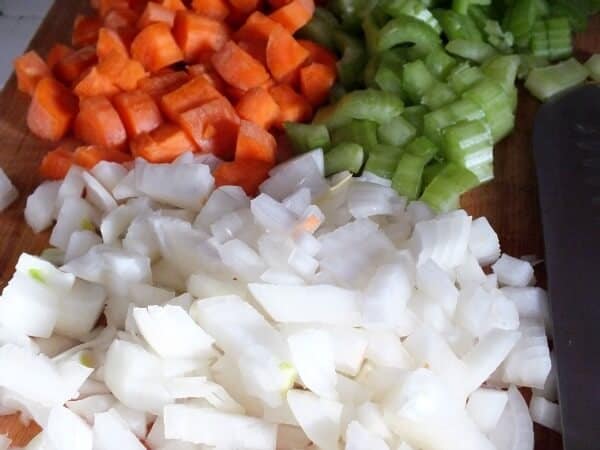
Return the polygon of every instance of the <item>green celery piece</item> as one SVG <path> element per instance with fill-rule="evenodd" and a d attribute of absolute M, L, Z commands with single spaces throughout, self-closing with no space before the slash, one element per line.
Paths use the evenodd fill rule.
<path fill-rule="evenodd" d="M 480 5 L 490 5 L 492 0 L 453 0 L 452 5 L 452 9 L 456 12 L 463 15 L 467 14 L 470 6 L 475 4 Z"/>
<path fill-rule="evenodd" d="M 345 142 L 337 145 L 327 152 L 324 157 L 325 175 L 327 176 L 346 170 L 354 174 L 360 172 L 364 159 L 364 153 L 363 149 L 359 144 L 351 142 Z"/>
<path fill-rule="evenodd" d="M 435 177 L 425 188 L 420 200 L 428 204 L 430 207 L 439 212 L 446 212 L 454 209 L 459 202 L 460 196 L 464 193 L 480 184 L 478 178 L 470 171 L 454 163 L 447 162 L 440 172 Z"/>
<path fill-rule="evenodd" d="M 378 88 L 386 92 L 393 93 L 403 99 L 406 95 L 403 88 L 402 77 L 402 72 L 398 71 L 386 64 L 380 63 L 374 75 L 374 82 Z"/>
<path fill-rule="evenodd" d="M 369 0 L 329 0 L 326 7 L 340 19 L 342 27 L 346 30 L 353 32 L 360 30 L 362 20 L 364 13 L 370 11 L 372 2 Z"/>
<path fill-rule="evenodd" d="M 444 129 L 443 146 L 444 156 L 446 160 L 460 165 L 470 170 L 474 167 L 486 164 L 493 163 L 493 142 L 491 132 L 489 126 L 482 120 L 475 121 L 461 121 Z"/>
<path fill-rule="evenodd" d="M 557 17 L 555 18 L 550 18 L 545 21 L 548 40 L 548 45 L 550 52 L 549 58 L 552 60 L 558 60 L 568 58 L 572 53 L 572 46 L 571 27 L 567 18 L 565 17 Z"/>
<path fill-rule="evenodd" d="M 554 17 L 567 17 L 571 26 L 575 32 L 581 32 L 586 30 L 588 19 L 588 15 L 591 15 L 596 12 L 600 4 L 599 2 L 589 2 L 578 0 L 553 0 L 550 9 L 550 15 Z M 596 7 L 590 5 L 591 3 L 595 3 Z"/>
<path fill-rule="evenodd" d="M 404 45 L 410 45 L 406 50 L 407 56 L 411 59 L 422 58 L 441 45 L 441 40 L 438 34 L 429 25 L 414 17 L 407 15 L 400 15 L 390 21 L 380 29 L 377 48 L 379 52 L 383 52 L 397 46 Z"/>
<path fill-rule="evenodd" d="M 550 58 L 551 52 L 550 50 L 546 23 L 544 20 L 538 20 L 534 25 L 532 30 L 530 42 L 530 48 L 531 52 L 534 56 L 546 58 Z"/>
<path fill-rule="evenodd" d="M 514 116 L 512 112 L 513 106 L 512 99 L 499 83 L 489 78 L 485 78 L 463 93 L 463 98 L 467 98 L 477 104 L 484 111 L 488 125 L 490 126 L 494 142 L 497 142 L 509 133 L 512 129 L 514 125 Z"/>
<path fill-rule="evenodd" d="M 400 157 L 403 152 L 403 147 L 388 145 L 378 144 L 374 150 L 370 152 L 367 161 L 365 165 L 364 170 L 372 173 L 383 178 L 390 179 L 392 178 Z"/>
<path fill-rule="evenodd" d="M 514 88 L 518 70 L 520 63 L 520 57 L 517 55 L 497 55 L 486 61 L 480 68 L 485 76 L 498 82 L 506 91 Z"/>
<path fill-rule="evenodd" d="M 415 137 L 417 133 L 416 129 L 407 119 L 402 116 L 397 116 L 386 123 L 380 124 L 377 130 L 377 136 L 379 141 L 384 144 L 400 147 L 404 145 Z"/>
<path fill-rule="evenodd" d="M 446 84 L 441 82 L 437 82 L 423 95 L 422 103 L 428 106 L 432 110 L 438 109 L 456 100 L 457 96 L 453 90 Z"/>
<path fill-rule="evenodd" d="M 600 54 L 594 54 L 586 61 L 585 65 L 589 72 L 592 79 L 597 82 L 600 81 Z"/>
<path fill-rule="evenodd" d="M 338 60 L 337 65 L 339 81 L 345 89 L 352 89 L 358 87 L 362 81 L 360 68 L 365 66 L 367 62 L 367 56 L 366 51 L 361 40 L 344 32 L 338 30 L 332 33 L 337 47 L 343 56 Z"/>
<path fill-rule="evenodd" d="M 405 108 L 402 117 L 406 119 L 416 130 L 416 134 L 422 134 L 424 127 L 424 119 L 425 115 L 429 112 L 429 108 L 424 105 L 416 105 Z"/>
<path fill-rule="evenodd" d="M 36 281 L 42 284 L 46 284 L 46 280 L 43 274 L 42 270 L 35 268 L 30 268 L 28 271 L 30 277 Z"/>
<path fill-rule="evenodd" d="M 485 77 L 481 69 L 476 66 L 470 66 L 468 65 L 460 67 L 458 69 L 450 74 L 447 81 L 449 86 L 453 89 L 455 93 L 460 95 L 473 86 Z"/>
<path fill-rule="evenodd" d="M 519 48 L 527 48 L 529 43 L 532 29 L 537 18 L 537 13 L 536 0 L 514 0 L 512 4 L 507 11 L 504 20 L 504 28 L 511 32 L 514 35 L 515 43 Z"/>
<path fill-rule="evenodd" d="M 500 51 L 506 53 L 512 52 L 512 48 L 514 44 L 514 37 L 510 31 L 504 31 L 501 26 L 500 23 L 494 20 L 489 20 L 485 23 L 483 31 L 486 35 L 487 41 L 494 47 Z"/>
<path fill-rule="evenodd" d="M 430 72 L 422 60 L 417 60 L 416 61 L 405 64 L 402 74 L 402 83 L 403 89 L 406 94 L 413 103 L 417 104 L 421 103 L 423 97 L 431 87 L 435 84 L 437 80 Z"/>
<path fill-rule="evenodd" d="M 483 31 L 485 27 L 487 21 L 491 20 L 489 8 L 481 5 L 476 5 L 470 4 L 468 10 L 468 14 L 469 16 L 480 31 Z"/>
<path fill-rule="evenodd" d="M 547 16 L 550 12 L 550 7 L 547 1 L 545 0 L 535 0 L 535 4 L 538 17 L 543 17 Z"/>
<path fill-rule="evenodd" d="M 366 88 L 373 89 L 378 89 L 379 87 L 375 80 L 380 61 L 379 55 L 373 55 L 368 61 L 364 69 L 363 74 L 363 80 Z"/>
<path fill-rule="evenodd" d="M 557 94 L 565 90 L 583 83 L 589 75 L 588 69 L 573 58 L 551 66 L 540 68 L 536 68 L 530 71 L 525 83 L 525 87 L 536 97 L 541 101 L 545 101 Z"/>
<path fill-rule="evenodd" d="M 388 0 L 381 3 L 381 7 L 385 13 L 394 18 L 404 15 L 411 16 L 422 21 L 428 25 L 438 34 L 441 32 L 441 27 L 436 19 L 431 12 L 423 2 L 419 0 Z"/>
<path fill-rule="evenodd" d="M 324 8 L 320 7 L 316 7 L 312 19 L 296 33 L 299 38 L 311 40 L 331 50 L 335 50 L 336 44 L 332 31 L 338 29 L 340 25 L 336 17 L 331 12 Z"/>
<path fill-rule="evenodd" d="M 482 164 L 483 165 L 474 166 L 469 169 L 478 179 L 481 184 L 494 179 L 494 166 L 493 162 Z"/>
<path fill-rule="evenodd" d="M 377 136 L 377 132 L 378 124 L 374 122 L 366 120 L 354 120 L 349 123 L 335 129 L 331 130 L 331 145 L 334 146 L 344 142 L 354 142 L 359 144 L 367 154 L 374 149 L 375 149 L 378 143 Z"/>
<path fill-rule="evenodd" d="M 403 110 L 404 106 L 402 101 L 399 97 L 389 93 L 372 89 L 358 90 L 348 93 L 335 104 L 319 109 L 312 123 L 323 124 L 330 128 L 335 128 L 343 125 L 354 119 L 368 120 L 379 123 L 384 123 L 401 114 Z"/>
<path fill-rule="evenodd" d="M 483 38 L 480 31 L 470 16 L 461 14 L 449 9 L 435 9 L 433 14 L 439 22 L 446 37 L 450 40 L 460 39 L 471 40 L 477 40 L 481 41 Z"/>
<path fill-rule="evenodd" d="M 517 78 L 520 79 L 526 78 L 530 71 L 535 68 L 544 67 L 548 66 L 550 63 L 547 58 L 537 56 L 529 54 L 520 54 L 520 63 L 518 71 Z"/>
<path fill-rule="evenodd" d="M 458 64 L 455 58 L 451 57 L 443 48 L 438 48 L 429 53 L 424 60 L 426 66 L 435 77 L 442 80 L 446 78 L 448 75 Z"/>
<path fill-rule="evenodd" d="M 365 41 L 366 48 L 369 55 L 375 55 L 377 52 L 377 44 L 379 32 L 379 28 L 375 22 L 374 18 L 372 14 L 366 14 L 362 22 L 362 28 Z"/>
<path fill-rule="evenodd" d="M 454 55 L 462 57 L 462 58 L 476 62 L 480 64 L 491 57 L 495 56 L 497 53 L 494 47 L 482 41 L 472 41 L 460 39 L 452 40 L 445 47 L 448 52 Z"/>
<path fill-rule="evenodd" d="M 424 186 L 429 185 L 432 180 L 438 175 L 445 166 L 445 161 L 433 161 L 425 167 L 423 171 L 422 182 Z"/>
<path fill-rule="evenodd" d="M 440 146 L 443 144 L 443 130 L 447 127 L 453 125 L 462 120 L 478 120 L 485 119 L 486 115 L 479 105 L 471 100 L 463 98 L 441 108 L 435 111 L 429 113 L 424 116 L 424 123 L 423 132 L 431 141 Z"/>
<path fill-rule="evenodd" d="M 319 148 L 326 148 L 330 142 L 330 136 L 327 127 L 323 125 L 315 125 L 290 122 L 285 122 L 284 127 L 287 137 L 296 153 L 304 153 Z"/>
<path fill-rule="evenodd" d="M 423 171 L 425 167 L 437 153 L 438 149 L 431 141 L 424 137 L 419 137 L 412 141 L 405 147 L 405 151 L 401 154 L 392 178 L 392 186 L 401 196 L 405 196 L 408 200 L 413 200 L 417 199 L 421 191 Z"/>

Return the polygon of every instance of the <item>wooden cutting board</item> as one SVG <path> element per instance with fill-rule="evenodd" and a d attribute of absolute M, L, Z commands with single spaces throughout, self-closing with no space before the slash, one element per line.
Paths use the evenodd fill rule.
<path fill-rule="evenodd" d="M 537 202 L 536 184 L 531 147 L 531 135 L 534 116 L 539 104 L 528 94 L 521 91 L 516 123 L 516 130 L 495 149 L 495 180 L 464 196 L 461 204 L 474 216 L 486 215 L 500 236 L 503 250 L 512 255 L 532 255 L 543 256 L 543 241 Z M 17 90 L 14 75 L 0 94 L 0 165 L 6 172 L 21 193 L 18 201 L 0 216 L 0 286 L 4 286 L 13 273 L 16 261 L 21 252 L 38 253 L 47 247 L 48 233 L 34 234 L 26 225 L 23 219 L 23 210 L 27 197 L 39 183 L 38 166 L 42 157 L 52 146 L 33 137 L 27 130 L 25 119 L 29 98 Z M 83 10 L 84 0 L 56 0 L 30 45 L 43 56 L 55 42 L 68 43 L 75 14 Z M 34 423 L 25 428 L 15 416 L 0 417 L 0 434 L 7 433 L 13 438 L 15 445 L 24 445 L 40 430 Z M 577 55 L 583 60 L 595 52 L 600 52 L 600 17 L 594 17 L 587 32 L 576 36 Z M 536 450 L 558 450 L 562 448 L 559 435 L 536 426 Z M 544 279 L 542 272 L 538 278 Z"/>

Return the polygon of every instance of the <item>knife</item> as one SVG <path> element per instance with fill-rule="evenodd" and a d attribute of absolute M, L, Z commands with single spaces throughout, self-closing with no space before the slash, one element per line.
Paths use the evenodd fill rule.
<path fill-rule="evenodd" d="M 570 91 L 543 105 L 536 118 L 533 139 L 546 258 L 551 315 L 553 322 L 553 343 L 557 361 L 559 397 L 561 412 L 564 450 L 596 450 L 600 448 L 600 85 L 587 85 Z"/>

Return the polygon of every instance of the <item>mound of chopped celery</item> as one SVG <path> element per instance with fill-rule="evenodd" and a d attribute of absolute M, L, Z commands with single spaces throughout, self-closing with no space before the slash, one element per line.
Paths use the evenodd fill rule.
<path fill-rule="evenodd" d="M 572 58 L 572 31 L 584 30 L 588 15 L 598 12 L 597 2 L 556 0 L 455 0 L 451 2 L 428 0 L 330 0 L 325 7 L 318 7 L 312 21 L 299 33 L 339 53 L 338 83 L 332 90 L 332 104 L 319 110 L 312 125 L 288 124 L 286 128 L 289 139 L 298 153 L 322 147 L 325 151 L 326 173 L 348 170 L 356 174 L 365 171 L 392 180 L 392 187 L 411 200 L 421 199 L 438 211 L 446 211 L 457 206 L 460 194 L 493 178 L 493 145 L 513 130 L 517 103 L 516 78 L 525 78 L 525 86 L 539 99 L 544 101 L 564 90 L 584 82 L 588 76 L 598 77 L 597 56 L 584 66 Z"/>

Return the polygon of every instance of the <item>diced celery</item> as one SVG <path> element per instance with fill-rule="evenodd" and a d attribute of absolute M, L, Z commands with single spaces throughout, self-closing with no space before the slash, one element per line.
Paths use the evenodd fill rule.
<path fill-rule="evenodd" d="M 514 36 L 516 45 L 521 48 L 525 48 L 528 46 L 531 32 L 537 17 L 536 0 L 514 0 L 506 13 L 504 21 L 504 27 L 510 31 Z"/>
<path fill-rule="evenodd" d="M 399 116 L 386 123 L 378 126 L 377 133 L 378 139 L 381 143 L 396 146 L 402 146 L 404 145 L 415 137 L 417 132 L 416 128 L 406 119 L 402 116 Z"/>
<path fill-rule="evenodd" d="M 480 68 L 476 66 L 471 66 L 466 63 L 453 70 L 447 80 L 449 85 L 454 91 L 456 93 L 460 95 L 479 81 L 484 78 L 484 74 Z"/>
<path fill-rule="evenodd" d="M 457 61 L 441 48 L 439 48 L 431 52 L 425 57 L 424 62 L 431 74 L 441 80 L 446 78 L 452 69 L 457 66 Z"/>
<path fill-rule="evenodd" d="M 464 93 L 463 97 L 472 101 L 481 107 L 485 114 L 485 118 L 491 130 L 494 142 L 498 142 L 502 138 L 511 131 L 514 125 L 514 116 L 512 112 L 512 102 L 508 93 L 504 90 L 500 84 L 493 80 L 487 78 L 480 81 Z"/>
<path fill-rule="evenodd" d="M 402 78 L 403 88 L 409 98 L 415 103 L 421 103 L 423 97 L 431 87 L 435 84 L 436 80 L 435 78 L 427 68 L 423 61 L 419 60 L 406 64 L 403 69 Z"/>
<path fill-rule="evenodd" d="M 455 93 L 447 84 L 440 82 L 436 82 L 424 95 L 422 101 L 423 104 L 427 105 L 430 109 L 434 110 L 446 105 L 458 99 Z"/>
<path fill-rule="evenodd" d="M 589 74 L 588 69 L 573 58 L 571 58 L 563 62 L 547 67 L 532 69 L 525 83 L 525 87 L 537 98 L 544 101 L 565 90 L 583 83 Z"/>
<path fill-rule="evenodd" d="M 586 61 L 585 65 L 589 72 L 591 77 L 595 81 L 600 81 L 600 54 L 594 54 Z"/>
<path fill-rule="evenodd" d="M 446 164 L 444 161 L 433 161 L 425 167 L 423 171 L 422 181 L 424 186 L 429 185 L 432 180 L 439 174 Z"/>
<path fill-rule="evenodd" d="M 284 127 L 288 139 L 297 153 L 304 153 L 319 148 L 326 148 L 330 142 L 330 137 L 327 128 L 323 125 L 315 125 L 289 122 L 285 122 Z"/>
<path fill-rule="evenodd" d="M 394 173 L 400 157 L 403 152 L 403 148 L 402 147 L 379 144 L 374 150 L 370 152 L 365 166 L 364 170 L 387 179 L 391 179 Z"/>
<path fill-rule="evenodd" d="M 491 58 L 482 65 L 481 69 L 485 76 L 500 83 L 505 90 L 506 91 L 514 88 L 517 74 L 520 63 L 520 59 L 518 55 L 498 55 Z"/>
<path fill-rule="evenodd" d="M 448 162 L 444 167 L 425 189 L 420 199 L 438 212 L 445 212 L 454 208 L 458 203 L 461 195 L 479 184 L 478 178 L 470 171 L 454 163 Z"/>
<path fill-rule="evenodd" d="M 374 122 L 363 120 L 354 120 L 349 123 L 331 131 L 331 145 L 335 146 L 343 142 L 354 142 L 360 145 L 367 154 L 377 145 L 377 133 L 378 125 Z"/>
<path fill-rule="evenodd" d="M 532 69 L 542 67 L 547 67 L 550 63 L 546 58 L 533 55 L 529 54 L 519 54 L 520 59 L 520 63 L 517 76 L 520 80 L 526 77 Z"/>
<path fill-rule="evenodd" d="M 335 173 L 341 172 L 346 170 L 355 174 L 359 172 L 363 164 L 364 158 L 364 153 L 363 149 L 360 145 L 353 142 L 345 142 L 337 145 L 325 154 L 324 165 L 325 163 L 325 175 L 328 176 Z"/>
<path fill-rule="evenodd" d="M 411 45 L 406 50 L 407 56 L 411 59 L 421 58 L 426 56 L 429 52 L 439 47 L 441 43 L 438 33 L 425 23 L 414 17 L 406 15 L 401 15 L 393 19 L 383 26 L 379 33 L 378 46 L 378 51 L 383 52 L 394 47 L 405 44 Z"/>
<path fill-rule="evenodd" d="M 480 119 L 476 121 L 462 121 L 443 130 L 444 142 L 443 148 L 445 159 L 458 164 L 470 170 L 474 167 L 486 164 L 490 164 L 493 160 L 493 142 L 490 129 L 486 123 Z"/>
<path fill-rule="evenodd" d="M 468 99 L 460 99 L 435 111 L 425 114 L 424 121 L 423 133 L 432 141 L 438 145 L 442 145 L 443 141 L 442 130 L 447 127 L 452 125 L 462 120 L 478 120 L 485 119 L 485 114 L 481 107 L 474 102 Z"/>
<path fill-rule="evenodd" d="M 388 0 L 382 3 L 382 9 L 389 15 L 393 17 L 398 17 L 402 15 L 408 15 L 420 20 L 427 24 L 439 34 L 441 32 L 441 28 L 437 20 L 422 1 L 418 0 Z"/>
<path fill-rule="evenodd" d="M 461 39 L 458 39 L 449 41 L 445 48 L 450 53 L 475 62 L 480 64 L 489 58 L 497 54 L 496 50 L 490 45 L 482 41 L 472 41 Z"/>
<path fill-rule="evenodd" d="M 553 60 L 565 59 L 572 54 L 572 45 L 571 28 L 568 19 L 565 17 L 557 17 L 555 18 L 550 18 L 546 20 L 546 30 L 548 38 L 548 45 L 550 53 L 549 58 Z"/>
<path fill-rule="evenodd" d="M 402 115 L 402 116 L 416 128 L 417 134 L 422 134 L 424 127 L 424 119 L 425 115 L 429 112 L 429 108 L 424 105 L 414 105 L 416 106 L 406 107 Z"/>
<path fill-rule="evenodd" d="M 446 37 L 450 40 L 458 39 L 475 40 L 482 40 L 483 38 L 478 28 L 470 16 L 457 13 L 456 11 L 445 9 L 435 9 L 433 14 L 439 22 Z"/>

